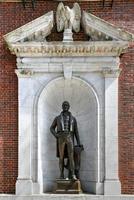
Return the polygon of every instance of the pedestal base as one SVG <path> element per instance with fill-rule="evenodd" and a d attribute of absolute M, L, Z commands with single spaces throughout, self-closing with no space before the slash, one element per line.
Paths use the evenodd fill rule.
<path fill-rule="evenodd" d="M 71 29 L 65 29 L 63 35 L 63 42 L 73 42 L 73 37 L 72 36 L 73 34 Z"/>
<path fill-rule="evenodd" d="M 18 179 L 16 183 L 16 195 L 32 195 L 33 193 L 33 185 L 32 180 L 26 179 L 27 180 L 23 179 Z"/>
<path fill-rule="evenodd" d="M 72 180 L 71 180 L 60 179 L 56 180 L 56 187 L 54 193 L 61 194 L 78 194 L 82 193 L 81 186 L 81 184 L 79 180 L 74 181 Z"/>
<path fill-rule="evenodd" d="M 104 183 L 104 195 L 120 195 L 121 193 L 121 185 L 119 181 L 117 180 L 106 180 Z"/>

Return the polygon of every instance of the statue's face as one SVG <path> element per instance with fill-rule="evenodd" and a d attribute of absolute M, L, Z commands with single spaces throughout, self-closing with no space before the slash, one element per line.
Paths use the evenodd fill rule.
<path fill-rule="evenodd" d="M 68 102 L 64 102 L 62 105 L 63 112 L 64 111 L 68 111 L 70 107 L 69 103 Z"/>

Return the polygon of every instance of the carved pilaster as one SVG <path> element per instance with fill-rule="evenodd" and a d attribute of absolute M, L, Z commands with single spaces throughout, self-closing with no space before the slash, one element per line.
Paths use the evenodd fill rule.
<path fill-rule="evenodd" d="M 120 73 L 121 70 L 118 68 L 105 68 L 102 72 L 104 76 L 104 80 L 105 90 L 104 94 L 105 100 L 105 110 L 104 108 L 105 114 L 105 123 L 104 121 L 105 127 L 105 171 L 104 190 L 104 194 L 107 195 L 120 195 L 121 193 L 121 187 L 119 179 L 118 170 L 118 77 Z"/>

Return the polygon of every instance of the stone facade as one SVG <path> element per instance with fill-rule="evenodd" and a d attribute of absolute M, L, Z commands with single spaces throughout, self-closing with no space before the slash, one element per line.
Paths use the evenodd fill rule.
<path fill-rule="evenodd" d="M 55 62 L 57 62 L 55 59 L 55 61 L 51 60 L 47 60 L 45 63 L 46 63 L 46 66 L 45 71 L 47 72 L 51 70 L 52 70 L 51 72 L 52 74 L 55 70 L 59 69 L 57 70 L 60 70 L 55 73 L 63 73 L 62 68 L 62 66 L 60 69 L 60 62 L 62 63 L 63 61 L 58 61 L 58 63 L 56 68 Z M 22 78 L 21 79 L 23 82 L 23 78 L 28 78 L 28 77 L 30 78 L 31 76 L 35 76 L 34 73 L 35 72 L 28 69 L 28 71 L 26 66 L 26 69 L 19 71 L 16 72 L 19 73 Z M 88 65 L 87 63 L 87 66 L 85 60 L 82 61 L 82 66 L 83 64 L 85 65 L 83 73 L 87 72 L 87 70 L 89 70 L 91 74 L 95 72 L 92 72 L 93 69 L 92 68 L 88 69 L 88 67 L 86 67 L 91 65 L 88 63 L 92 62 L 87 60 Z M 70 72 L 71 70 L 72 69 L 68 69 L 65 65 L 64 70 L 64 76 L 67 78 L 71 76 Z M 21 66 L 20 68 L 21 68 L 25 67 L 28 61 L 28 60 L 23 59 L 25 60 L 22 61 L 18 60 L 18 67 Z M 104 75 L 108 74 L 108 77 L 112 75 L 110 74 L 113 74 L 112 71 L 106 68 L 107 69 L 103 70 L 103 75 L 106 76 Z M 78 69 L 72 73 L 76 73 L 76 77 L 77 75 L 77 70 L 83 70 L 80 68 L 82 67 L 78 67 Z M 33 60 L 33 66 L 29 66 L 33 68 L 35 65 L 35 60 Z M 92 66 L 94 65 L 96 70 L 97 65 L 93 63 L 93 61 L 92 60 L 93 65 Z M 41 63 L 40 61 L 39 64 L 40 68 L 42 68 Z M 109 99 L 106 98 L 107 101 L 106 101 L 108 104 Z M 109 65 L 110 67 L 110 63 L 112 67 L 112 62 L 111 64 L 109 60 Z M 39 74 L 42 72 L 40 71 L 37 73 Z M 133 185 L 132 184 L 130 188 L 132 187 L 133 189 Z M 115 73 L 117 76 L 118 69 L 117 72 Z M 81 49 L 79 50 L 80 52 L 81 54 Z M 2 173 L 3 171 L 5 169 L 2 169 Z M 77 64 L 77 66 L 79 66 L 78 63 Z M 102 86 L 100 83 L 100 87 Z M 111 78 L 113 78 L 113 75 L 112 76 Z M 72 61 L 74 59 L 73 57 Z M 76 58 L 77 62 L 78 62 L 78 61 Z M 101 60 L 97 61 L 100 62 L 100 61 Z M 110 121 L 106 122 L 109 123 L 109 122 Z M 11 140 L 14 141 L 14 140 L 15 139 Z M 6 141 L 9 142 L 9 140 Z M 65 59 L 64 62 L 65 64 Z M 9 186 L 10 188 L 10 183 Z M 42 62 L 44 63 L 44 61 Z M 54 61 L 54 65 L 53 63 Z M 48 64 L 49 62 L 49 66 Z M 107 78 L 106 80 L 108 80 Z M 12 169 L 14 169 L 13 167 Z M 132 189 L 131 191 L 133 191 Z M 84 8 L 84 5 L 83 6 Z M 54 79 L 54 76 L 53 77 Z M 15 157 L 16 159 L 16 156 Z M 15 164 L 15 161 L 14 162 Z M 30 182 L 29 183 L 30 185 Z M 4 186 L 3 187 L 4 189 Z"/>

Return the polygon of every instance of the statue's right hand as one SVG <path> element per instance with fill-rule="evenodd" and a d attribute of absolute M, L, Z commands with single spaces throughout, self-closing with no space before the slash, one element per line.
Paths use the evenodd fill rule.
<path fill-rule="evenodd" d="M 57 132 L 56 134 L 56 138 L 59 138 L 61 136 L 61 132 Z"/>

